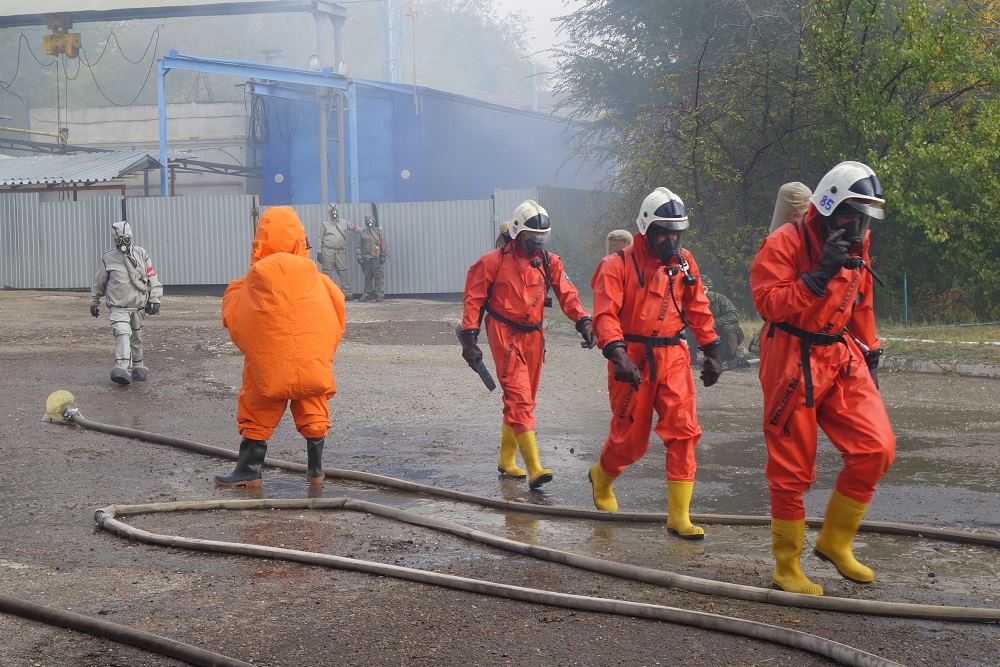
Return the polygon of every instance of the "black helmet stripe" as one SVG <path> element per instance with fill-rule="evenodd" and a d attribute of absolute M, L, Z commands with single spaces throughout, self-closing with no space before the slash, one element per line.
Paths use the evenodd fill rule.
<path fill-rule="evenodd" d="M 550 227 L 549 217 L 545 214 L 539 213 L 525 220 L 523 226 L 524 230 L 537 231 L 544 231 L 549 229 Z"/>
<path fill-rule="evenodd" d="M 654 211 L 654 218 L 676 219 L 685 217 L 685 209 L 683 204 L 675 199 L 671 199 L 663 203 Z"/>
<path fill-rule="evenodd" d="M 865 196 L 872 197 L 880 199 L 884 199 L 882 187 L 876 175 L 872 175 L 859 180 L 854 183 L 848 188 L 850 192 Z"/>

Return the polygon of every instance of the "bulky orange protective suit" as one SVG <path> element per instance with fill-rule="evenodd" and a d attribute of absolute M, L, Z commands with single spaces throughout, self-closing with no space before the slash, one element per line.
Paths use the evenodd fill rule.
<path fill-rule="evenodd" d="M 816 479 L 817 424 L 842 454 L 844 465 L 834 487 L 844 496 L 867 506 L 879 481 L 894 460 L 895 438 L 884 406 L 856 339 L 873 351 L 881 347 L 875 332 L 871 274 L 865 269 L 841 268 L 828 284 L 824 296 L 816 296 L 800 277 L 816 269 L 826 239 L 820 236 L 821 217 L 811 204 L 803 220 L 782 226 L 765 238 L 751 265 L 751 286 L 755 307 L 765 320 L 760 342 L 759 376 L 764 396 L 764 434 L 769 454 L 765 470 L 769 483 L 772 517 L 784 521 L 797 521 L 806 518 L 802 495 Z M 803 338 L 780 327 L 789 327 L 814 334 L 803 349 Z M 868 264 L 869 237 L 866 233 L 862 259 Z"/>
<path fill-rule="evenodd" d="M 711 313 L 696 262 L 689 251 L 681 251 L 697 281 L 691 287 L 683 284 L 684 273 L 668 276 L 659 258 L 651 251 L 644 235 L 638 235 L 632 245 L 605 257 L 598 266 L 592 279 L 595 313 L 593 325 L 601 348 L 614 341 L 626 341 L 628 357 L 638 368 L 643 380 L 638 389 L 614 379 L 613 365 L 608 361 L 608 386 L 612 415 L 609 432 L 599 459 L 602 470 L 613 478 L 621 475 L 625 467 L 640 459 L 647 451 L 653 410 L 659 416 L 654 430 L 666 447 L 665 469 L 668 481 L 694 482 L 696 468 L 694 449 L 702 432 L 697 421 L 695 391 L 687 345 L 676 337 L 684 331 L 681 310 L 701 346 L 717 340 Z M 633 336 L 675 339 L 671 344 L 648 345 L 644 342 L 627 340 Z"/>
<path fill-rule="evenodd" d="M 541 327 L 547 290 L 544 264 L 534 268 L 519 242 L 512 242 L 483 256 L 468 270 L 464 294 L 462 329 L 478 329 L 480 325 L 480 311 L 486 304 L 485 327 L 503 394 L 504 423 L 512 427 L 516 435 L 535 430 L 534 412 L 544 352 L 544 341 Z M 548 274 L 552 289 L 564 313 L 575 322 L 588 315 L 580 302 L 577 290 L 566 274 L 560 256 L 548 252 Z M 518 324 L 501 321 L 501 317 Z"/>
<path fill-rule="evenodd" d="M 266 441 L 279 423 L 289 401 L 297 430 L 305 438 L 324 438 L 330 428 L 328 400 L 337 392 L 332 364 L 335 352 L 345 330 L 345 298 L 343 292 L 325 275 L 321 274 L 309 256 L 305 230 L 291 206 L 268 208 L 261 217 L 252 248 L 251 267 L 245 276 L 230 283 L 223 297 L 222 320 L 233 341 L 245 356 L 237 414 L 239 432 L 244 438 Z"/>

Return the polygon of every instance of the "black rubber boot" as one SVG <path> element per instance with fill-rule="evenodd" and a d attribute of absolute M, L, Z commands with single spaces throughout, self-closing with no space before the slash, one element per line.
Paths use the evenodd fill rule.
<path fill-rule="evenodd" d="M 308 462 L 307 465 L 307 475 L 310 483 L 322 483 L 325 479 L 325 474 L 322 464 L 322 454 L 324 446 L 324 438 L 307 438 L 306 441 Z"/>
<path fill-rule="evenodd" d="M 262 485 L 262 465 L 266 455 L 267 446 L 266 441 L 255 440 L 244 438 L 240 445 L 240 451 L 235 470 L 230 475 L 215 475 L 215 481 L 219 486 L 230 487 L 240 486 L 249 487 L 257 487 Z"/>

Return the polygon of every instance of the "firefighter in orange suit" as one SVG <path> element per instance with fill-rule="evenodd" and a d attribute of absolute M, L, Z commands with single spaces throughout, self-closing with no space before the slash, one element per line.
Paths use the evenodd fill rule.
<path fill-rule="evenodd" d="M 874 274 L 869 268 L 869 218 L 882 219 L 883 191 L 876 174 L 865 164 L 849 161 L 837 165 L 823 177 L 812 196 L 804 219 L 781 226 L 764 240 L 751 266 L 751 288 L 756 309 L 764 318 L 759 376 L 764 396 L 764 432 L 768 453 L 766 467 L 771 503 L 772 548 L 776 562 L 772 587 L 791 592 L 822 595 L 823 589 L 805 576 L 799 563 L 804 539 L 804 493 L 816 479 L 817 427 L 821 428 L 840 452 L 844 465 L 836 481 L 815 546 L 815 555 L 834 564 L 842 576 L 857 583 L 872 583 L 876 573 L 856 560 L 850 547 L 879 481 L 894 460 L 895 437 L 878 390 L 877 368 L 881 351 L 875 329 L 872 292 Z"/>
<path fill-rule="evenodd" d="M 681 232 L 690 226 L 682 200 L 668 189 L 660 186 L 644 200 L 637 219 L 638 233 L 633 244 L 606 257 L 599 263 L 592 280 L 595 310 L 594 328 L 608 365 L 608 386 L 612 415 L 608 435 L 597 463 L 589 471 L 595 507 L 615 513 L 619 507 L 611 485 L 627 466 L 640 459 L 647 451 L 653 411 L 658 415 L 655 431 L 665 444 L 669 532 L 685 539 L 703 539 L 704 530 L 690 522 L 689 511 L 696 470 L 694 450 L 702 432 L 697 420 L 694 381 L 689 366 L 691 357 L 680 333 L 689 325 L 706 357 L 700 376 L 706 388 L 716 383 L 722 372 L 719 341 L 695 260 L 680 244 Z"/>
<path fill-rule="evenodd" d="M 236 417 L 242 440 L 235 470 L 231 474 L 214 477 L 220 486 L 260 486 L 268 441 L 290 402 L 296 428 L 306 440 L 308 482 L 321 483 L 326 479 L 322 464 L 323 443 L 330 428 L 329 401 L 337 391 L 332 367 L 334 355 L 345 329 L 345 295 L 310 259 L 305 230 L 292 207 L 280 206 L 267 209 L 261 217 L 252 246 L 249 270 L 245 276 L 230 283 L 222 300 L 222 320 L 236 346 L 245 356 Z"/>
<path fill-rule="evenodd" d="M 464 293 L 464 305 L 460 336 L 465 361 L 474 368 L 482 361 L 482 353 L 477 343 L 484 314 L 485 326 L 503 394 L 503 417 L 498 471 L 514 478 L 528 478 L 530 488 L 535 489 L 553 478 L 552 471 L 541 466 L 536 438 L 534 411 L 545 347 L 542 329 L 545 302 L 551 287 L 564 313 L 576 323 L 576 329 L 583 336 L 582 348 L 593 348 L 597 341 L 592 328 L 592 320 L 581 304 L 577 290 L 566 274 L 560 257 L 543 249 L 551 234 L 549 217 L 545 209 L 532 200 L 527 200 L 516 208 L 509 224 L 510 242 L 484 255 L 469 268 Z M 519 451 L 527 471 L 518 467 L 515 454 Z"/>

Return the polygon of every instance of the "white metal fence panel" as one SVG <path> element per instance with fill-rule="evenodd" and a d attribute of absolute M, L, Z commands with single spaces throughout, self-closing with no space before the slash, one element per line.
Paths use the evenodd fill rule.
<path fill-rule="evenodd" d="M 128 217 L 139 245 L 147 249 L 160 279 L 166 285 L 223 285 L 245 274 L 249 267 L 251 244 L 255 231 L 252 209 L 253 199 L 250 195 L 154 198 L 127 199 Z"/>
<path fill-rule="evenodd" d="M 392 203 L 378 205 L 378 217 L 389 246 L 389 259 L 386 265 L 386 293 L 434 294 L 463 292 L 467 269 L 483 254 L 494 247 L 495 229 L 492 222 L 492 204 L 490 200 L 462 200 L 455 201 Z"/>
<path fill-rule="evenodd" d="M 462 201 L 388 203 L 374 205 L 375 214 L 388 244 L 389 258 L 385 266 L 385 293 L 398 295 L 457 293 L 463 290 L 467 268 L 493 246 L 495 234 L 492 222 L 492 202 L 488 200 L 467 200 Z M 319 243 L 322 220 L 329 214 L 325 205 L 298 205 L 294 207 L 305 227 L 311 244 L 316 247 Z M 359 241 L 359 234 L 348 233 L 348 255 L 352 291 L 360 295 L 364 288 L 363 274 L 355 259 Z M 373 205 L 369 203 L 339 204 L 340 217 L 363 228 L 365 215 L 373 215 Z"/>
<path fill-rule="evenodd" d="M 511 219 L 515 208 L 524 201 L 528 199 L 533 199 L 544 207 L 546 205 L 539 201 L 539 188 L 527 188 L 529 189 L 505 190 L 496 190 L 494 193 L 495 217 L 495 224 L 494 229 L 497 230 L 500 224 Z M 494 240 L 496 237 L 496 232 L 494 232 Z"/>
<path fill-rule="evenodd" d="M 101 254 L 111 246 L 111 224 L 121 218 L 121 199 L 115 196 L 89 198 L 82 201 L 41 202 L 37 193 L 0 195 L 0 276 L 5 287 L 20 289 L 89 289 Z"/>
<path fill-rule="evenodd" d="M 379 204 L 357 203 L 339 205 L 341 217 L 360 226 L 374 208 L 389 245 L 389 259 L 385 266 L 387 295 L 449 294 L 462 293 L 468 267 L 493 247 L 499 221 L 508 220 L 515 207 L 525 199 L 536 198 L 553 215 L 554 241 L 567 242 L 564 252 L 578 255 L 584 228 L 594 220 L 595 212 L 584 205 L 586 192 L 546 188 L 496 191 L 492 199 L 478 200 Z M 111 247 L 111 223 L 121 218 L 121 200 L 118 196 L 98 197 L 76 202 L 40 202 L 37 194 L 0 194 L 0 278 L 7 287 L 22 289 L 89 289 L 101 254 Z M 147 249 L 165 286 L 223 286 L 246 273 L 255 229 L 252 214 L 253 196 L 208 196 L 204 197 L 132 198 L 125 200 L 136 243 Z M 319 244 L 320 226 L 329 213 L 326 205 L 300 205 L 295 207 L 314 249 Z M 363 291 L 363 275 L 354 260 L 359 235 L 348 233 L 348 250 L 352 287 L 356 295 Z"/>

